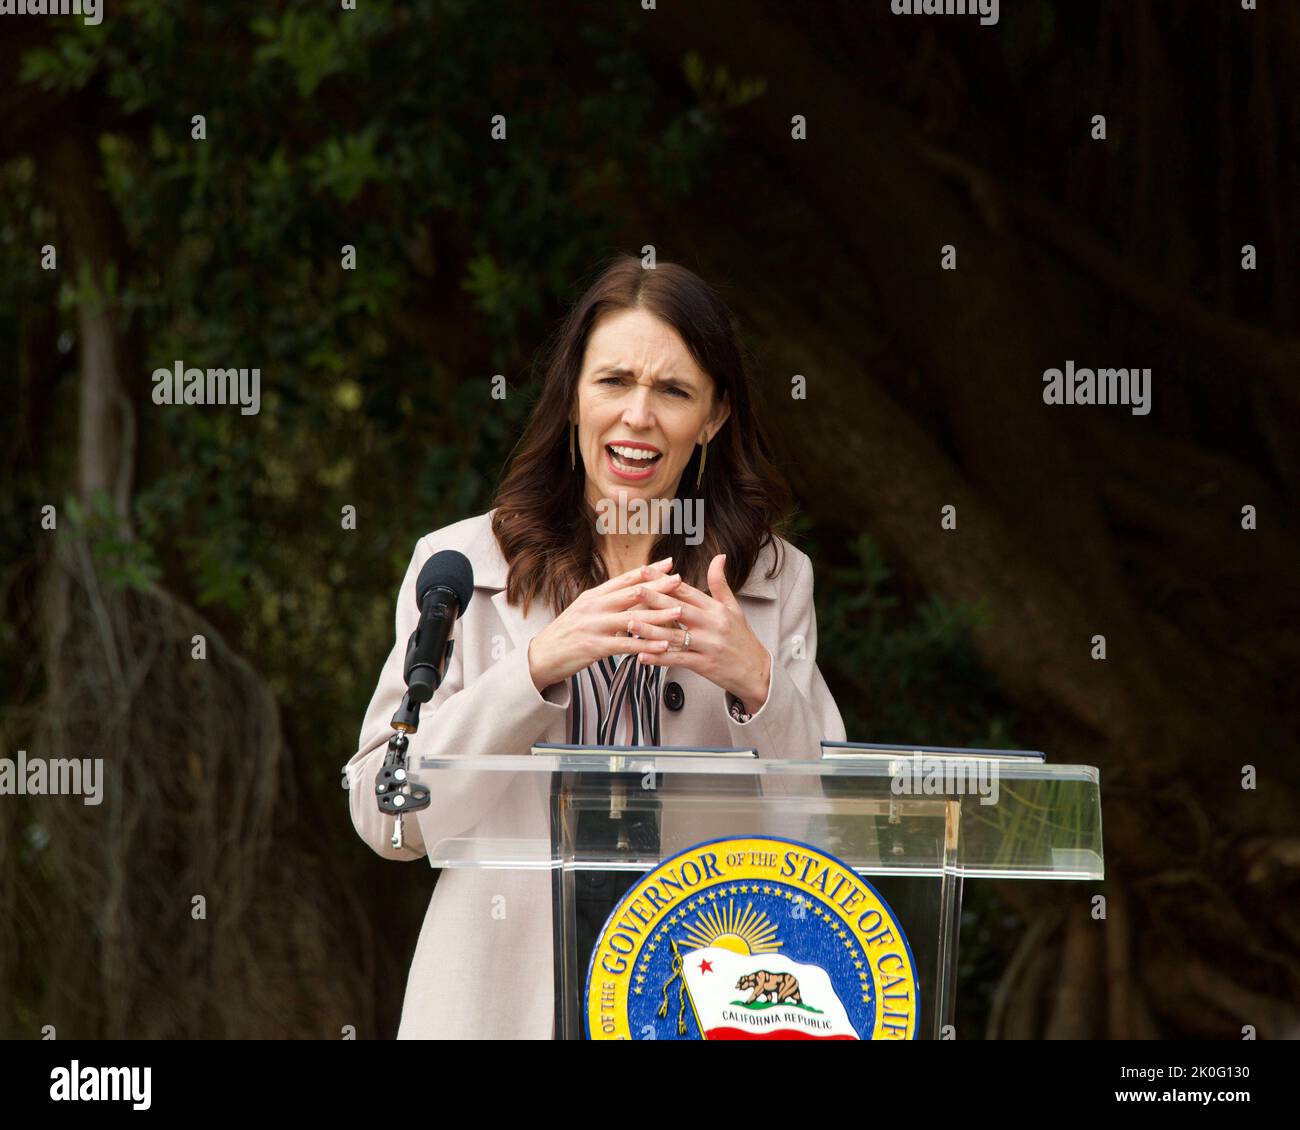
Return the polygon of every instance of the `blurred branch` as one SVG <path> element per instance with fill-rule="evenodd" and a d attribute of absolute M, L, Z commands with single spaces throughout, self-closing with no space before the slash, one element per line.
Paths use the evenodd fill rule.
<path fill-rule="evenodd" d="M 1131 264 L 1059 209 L 1031 192 L 1000 184 L 994 174 L 914 136 L 909 139 L 914 149 L 933 167 L 964 182 L 991 231 L 999 232 L 1007 215 L 1019 220 L 1035 237 L 1058 250 L 1097 281 L 1170 330 L 1194 340 L 1253 375 L 1272 382 L 1289 397 L 1300 402 L 1300 389 L 1295 378 L 1300 369 L 1300 340 L 1284 338 L 1208 308 Z"/>

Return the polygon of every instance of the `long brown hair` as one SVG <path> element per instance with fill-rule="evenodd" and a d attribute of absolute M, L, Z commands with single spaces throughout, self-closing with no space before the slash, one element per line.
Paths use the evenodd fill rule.
<path fill-rule="evenodd" d="M 577 470 L 571 469 L 568 431 L 588 339 L 599 318 L 610 312 L 641 307 L 674 327 L 700 369 L 712 379 L 714 395 L 728 398 L 731 413 L 709 443 L 703 481 L 697 493 L 694 487 L 700 459 L 699 444 L 682 472 L 676 498 L 703 498 L 702 542 L 689 546 L 681 530 L 659 535 L 653 546 L 650 561 L 673 555 L 673 567 L 688 583 L 707 592 L 707 568 L 714 555 L 726 552 L 726 579 L 734 592 L 741 588 L 762 551 L 784 527 L 790 491 L 773 462 L 769 444 L 752 407 L 748 373 L 731 314 L 714 291 L 696 274 L 679 264 L 663 263 L 645 270 L 637 258 L 623 254 L 611 262 L 569 312 L 544 353 L 545 373 L 541 393 L 495 496 L 492 527 L 508 565 L 507 599 L 527 611 L 533 598 L 540 598 L 558 613 L 584 590 L 607 579 L 605 566 L 595 548 L 596 515 L 587 500 L 581 456 Z M 777 575 L 783 563 L 778 558 L 767 577 Z"/>

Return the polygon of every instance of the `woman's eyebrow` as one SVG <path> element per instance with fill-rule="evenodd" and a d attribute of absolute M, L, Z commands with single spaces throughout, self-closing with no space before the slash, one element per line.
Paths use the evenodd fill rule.
<path fill-rule="evenodd" d="M 592 376 L 607 375 L 626 377 L 635 377 L 634 372 L 619 366 L 612 365 L 599 368 L 593 371 Z M 672 385 L 687 388 L 692 387 L 689 381 L 676 377 L 665 377 L 663 378 L 652 378 L 652 382 L 657 385 Z"/>

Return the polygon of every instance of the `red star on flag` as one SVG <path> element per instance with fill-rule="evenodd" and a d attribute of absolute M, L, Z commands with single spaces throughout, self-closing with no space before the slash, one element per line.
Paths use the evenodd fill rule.
<path fill-rule="evenodd" d="M 701 961 L 700 969 L 701 973 L 712 972 L 712 966 L 709 960 L 705 959 Z"/>

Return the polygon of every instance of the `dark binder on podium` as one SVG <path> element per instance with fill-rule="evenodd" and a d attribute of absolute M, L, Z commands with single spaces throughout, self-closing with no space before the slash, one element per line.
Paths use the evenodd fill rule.
<path fill-rule="evenodd" d="M 823 740 L 821 744 L 823 758 L 830 759 L 841 757 L 874 757 L 887 760 L 894 760 L 913 756 L 1006 761 L 1046 762 L 1045 754 L 1040 751 L 996 749 L 972 747 L 956 747 L 849 742 L 835 742 Z"/>
<path fill-rule="evenodd" d="M 557 743 L 536 743 L 531 748 L 532 755 L 579 756 L 639 756 L 657 757 L 664 756 L 757 758 L 757 749 L 736 747 L 672 746 L 584 745 Z"/>

